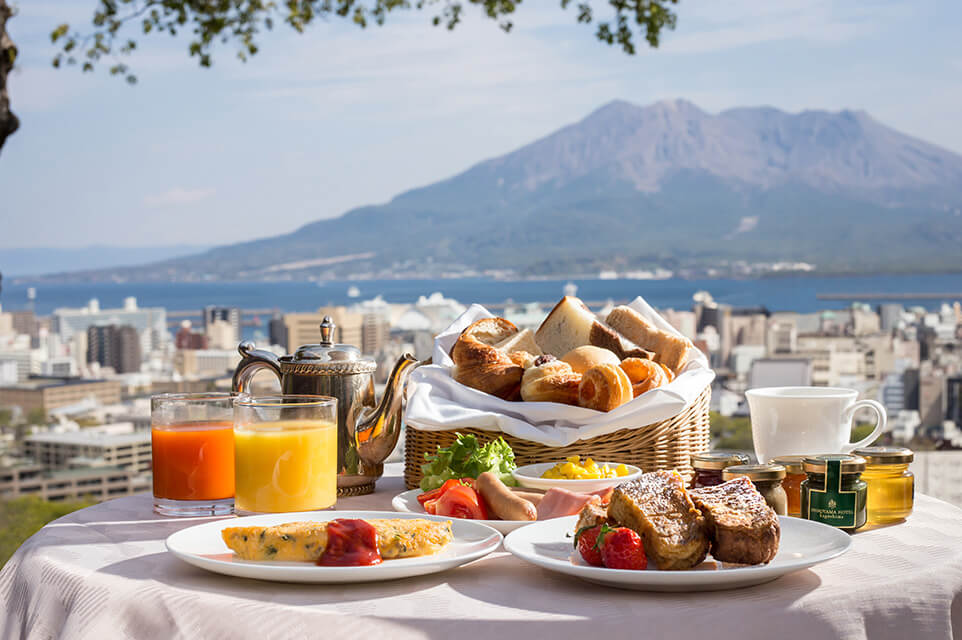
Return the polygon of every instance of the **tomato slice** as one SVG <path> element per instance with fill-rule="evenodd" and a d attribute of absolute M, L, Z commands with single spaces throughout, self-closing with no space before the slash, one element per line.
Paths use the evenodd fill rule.
<path fill-rule="evenodd" d="M 477 492 L 472 488 L 466 485 L 457 485 L 447 491 L 432 505 L 435 509 L 435 515 L 465 519 L 485 520 L 489 519 L 487 509 Z"/>
<path fill-rule="evenodd" d="M 474 489 L 475 480 L 471 478 L 463 478 L 461 479 L 449 479 L 441 486 L 433 490 L 424 492 L 416 497 L 419 503 L 424 505 L 429 501 L 436 500 L 448 490 L 454 486 L 463 485 L 467 485 Z"/>

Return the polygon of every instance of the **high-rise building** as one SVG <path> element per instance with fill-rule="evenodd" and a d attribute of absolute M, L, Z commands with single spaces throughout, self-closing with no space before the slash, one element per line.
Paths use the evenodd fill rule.
<path fill-rule="evenodd" d="M 292 313 L 283 315 L 287 330 L 288 350 L 293 350 L 302 345 L 320 343 L 320 325 L 325 316 L 330 316 L 336 325 L 334 341 L 338 343 L 349 344 L 362 348 L 363 337 L 362 326 L 363 317 L 359 314 L 350 312 L 343 306 L 320 308 L 317 313 Z"/>
<path fill-rule="evenodd" d="M 136 329 L 131 326 L 106 325 L 88 327 L 87 334 L 87 363 L 96 362 L 105 367 L 111 367 L 118 373 L 130 373 L 139 371 L 142 362 L 140 338 Z"/>
<path fill-rule="evenodd" d="M 363 354 L 376 354 L 386 345 L 390 338 L 390 323 L 383 315 L 370 313 L 364 315 L 362 319 L 362 338 L 360 346 Z"/>
<path fill-rule="evenodd" d="M 139 336 L 142 353 L 161 348 L 168 340 L 166 311 L 163 307 L 147 308 L 138 308 L 136 298 L 127 297 L 122 308 L 114 309 L 101 309 L 98 301 L 94 298 L 84 308 L 60 308 L 53 311 L 51 329 L 59 335 L 62 343 L 68 344 L 77 333 L 86 334 L 89 327 L 108 325 L 126 325 L 135 328 Z"/>
<path fill-rule="evenodd" d="M 285 349 L 288 349 L 288 331 L 283 316 L 279 313 L 275 313 L 269 321 L 269 339 L 272 345 L 278 345 Z"/>
<path fill-rule="evenodd" d="M 954 422 L 957 427 L 962 427 L 962 376 L 955 376 L 947 379 L 945 388 L 946 402 L 946 413 L 945 418 Z"/>
<path fill-rule="evenodd" d="M 898 328 L 899 323 L 904 310 L 903 305 L 896 303 L 884 303 L 879 305 L 878 314 L 879 312 L 881 330 L 888 332 Z"/>
<path fill-rule="evenodd" d="M 206 306 L 203 311 L 203 329 L 209 340 L 210 348 L 236 348 L 241 336 L 241 316 L 240 309 L 233 307 Z"/>
<path fill-rule="evenodd" d="M 175 346 L 177 350 L 192 349 L 204 349 L 208 348 L 208 338 L 203 332 L 192 330 L 190 320 L 184 320 L 175 335 Z"/>

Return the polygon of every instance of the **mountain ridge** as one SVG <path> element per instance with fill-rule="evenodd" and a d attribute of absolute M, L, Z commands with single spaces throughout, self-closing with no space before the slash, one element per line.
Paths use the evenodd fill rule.
<path fill-rule="evenodd" d="M 827 270 L 962 268 L 962 259 L 952 247 L 962 243 L 962 156 L 891 129 L 861 110 L 784 112 L 773 107 L 736 107 L 713 115 L 680 98 L 642 107 L 619 99 L 606 103 L 579 120 L 499 157 L 486 159 L 449 178 L 402 192 L 385 204 L 357 207 L 338 217 L 311 222 L 291 233 L 213 249 L 201 254 L 120 271 L 88 272 L 77 277 L 175 278 L 279 277 L 273 265 L 356 254 L 374 254 L 317 268 L 285 271 L 285 277 L 453 273 L 508 269 L 519 275 L 589 272 L 596 269 L 665 266 L 675 269 L 701 268 L 740 261 L 807 261 Z"/>

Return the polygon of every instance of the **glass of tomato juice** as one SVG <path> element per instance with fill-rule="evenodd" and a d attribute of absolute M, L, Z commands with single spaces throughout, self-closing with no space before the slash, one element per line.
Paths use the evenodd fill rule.
<path fill-rule="evenodd" d="M 234 399 L 235 511 L 243 514 L 309 511 L 329 508 L 335 505 L 337 489 L 337 400 L 331 397 L 314 395 L 279 395 L 275 396 L 239 396 Z"/>
<path fill-rule="evenodd" d="M 151 399 L 151 423 L 154 511 L 165 516 L 195 516 L 228 515 L 234 511 L 234 475 L 233 393 L 156 394 Z"/>

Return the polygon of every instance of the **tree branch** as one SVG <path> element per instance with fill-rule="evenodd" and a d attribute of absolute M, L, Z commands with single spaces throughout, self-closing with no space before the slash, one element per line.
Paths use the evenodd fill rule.
<path fill-rule="evenodd" d="M 11 110 L 6 81 L 9 73 L 13 68 L 17 54 L 16 48 L 6 31 L 6 21 L 14 15 L 6 0 L 0 0 L 0 148 L 1 150 L 7 138 L 19 128 L 19 120 Z"/>

